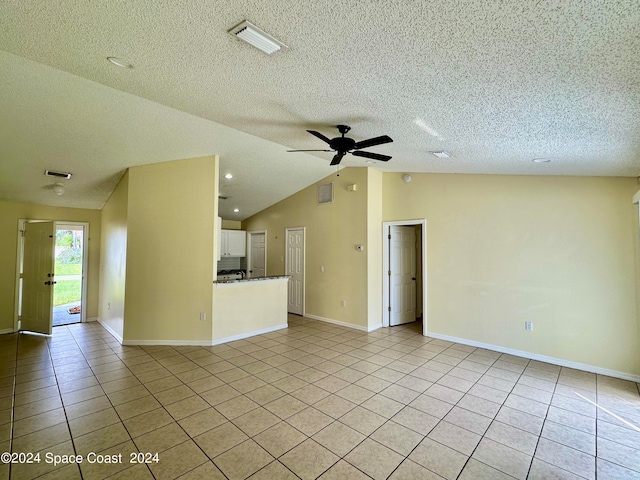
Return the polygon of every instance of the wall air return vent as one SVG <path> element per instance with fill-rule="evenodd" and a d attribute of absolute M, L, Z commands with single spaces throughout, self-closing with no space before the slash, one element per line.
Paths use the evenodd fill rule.
<path fill-rule="evenodd" d="M 328 204 L 333 203 L 333 183 L 328 183 L 326 184 L 322 184 L 317 186 L 317 200 L 319 205 L 324 204 Z"/>
<path fill-rule="evenodd" d="M 47 170 L 45 170 L 45 175 L 48 176 L 52 177 L 70 179 L 72 175 L 71 173 L 63 172 L 58 172 Z"/>

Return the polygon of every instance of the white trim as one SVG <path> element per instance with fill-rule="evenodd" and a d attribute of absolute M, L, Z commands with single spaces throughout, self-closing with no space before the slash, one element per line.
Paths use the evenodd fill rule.
<path fill-rule="evenodd" d="M 303 234 L 303 259 L 302 257 L 303 269 L 302 274 L 303 280 L 302 297 L 303 295 L 302 310 L 302 316 L 305 316 L 306 312 L 306 227 L 303 226 L 299 227 L 285 227 L 285 275 L 288 275 L 288 235 L 289 231 L 294 230 L 302 230 Z M 287 313 L 291 313 L 296 314 L 288 311 L 288 297 L 287 299 Z"/>
<path fill-rule="evenodd" d="M 126 340 L 122 342 L 122 345 L 127 346 L 155 346 L 159 345 L 168 346 L 212 346 L 212 341 L 190 340 L 163 340 L 159 339 L 157 340 Z"/>
<path fill-rule="evenodd" d="M 427 321 L 428 319 L 427 310 L 427 230 L 426 219 L 415 219 L 413 220 L 387 221 L 383 222 L 382 228 L 383 250 L 383 290 L 382 294 L 383 300 L 382 327 L 389 327 L 389 279 L 388 275 L 390 258 L 389 247 L 388 234 L 390 226 L 414 226 L 421 225 L 422 272 L 422 327 L 423 335 L 427 336 Z"/>
<path fill-rule="evenodd" d="M 276 325 L 276 326 L 254 331 L 215 340 L 214 340 L 208 344 L 212 346 L 234 341 L 243 339 L 262 334 L 264 334 L 283 329 L 288 328 L 288 324 L 286 323 L 284 324 Z"/>
<path fill-rule="evenodd" d="M 4 329 L 0 330 L 0 335 L 14 333 L 14 330 L 11 328 L 7 328 L 9 329 Z"/>
<path fill-rule="evenodd" d="M 570 368 L 623 379 L 635 382 L 640 382 L 640 375 L 636 375 L 581 363 L 533 353 L 475 341 L 451 336 L 428 332 L 427 336 L 437 339 L 491 350 L 512 355 Z"/>
<path fill-rule="evenodd" d="M 635 204 L 640 204 L 640 191 L 639 191 L 635 193 L 632 198 L 632 203 Z"/>
<path fill-rule="evenodd" d="M 120 344 L 124 345 L 123 338 L 118 334 L 108 325 L 100 319 L 101 318 L 96 317 L 97 322 L 115 338 L 119 341 Z"/>
<path fill-rule="evenodd" d="M 310 314 L 305 314 L 304 317 L 307 318 L 337 325 L 362 331 L 366 332 L 370 332 L 379 328 L 383 325 L 381 324 L 375 325 L 369 329 L 368 327 L 363 326 L 332 319 L 327 318 Z"/>

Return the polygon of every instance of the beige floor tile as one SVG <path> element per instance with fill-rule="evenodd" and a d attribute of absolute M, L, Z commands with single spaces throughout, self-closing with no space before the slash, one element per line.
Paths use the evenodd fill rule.
<path fill-rule="evenodd" d="M 149 452 L 154 453 L 159 452 L 163 452 L 189 439 L 188 435 L 180 427 L 177 423 L 172 423 L 135 438 L 133 440 L 140 452 Z"/>
<path fill-rule="evenodd" d="M 26 464 L 15 464 L 11 465 L 11 480 L 23 480 L 32 479 L 65 467 L 65 465 L 53 465 L 53 463 L 48 463 L 42 460 L 40 463 Z M 71 441 L 68 441 L 52 447 L 47 447 L 46 450 L 40 452 L 42 459 L 45 455 L 48 452 L 54 455 L 73 455 L 74 453 L 73 445 Z"/>
<path fill-rule="evenodd" d="M 271 385 L 287 393 L 293 392 L 307 385 L 309 382 L 293 376 L 287 376 L 271 383 Z"/>
<path fill-rule="evenodd" d="M 197 395 L 195 395 L 165 406 L 165 409 L 172 415 L 174 419 L 179 420 L 203 410 L 210 408 L 209 404 Z"/>
<path fill-rule="evenodd" d="M 470 431 L 442 420 L 429 434 L 428 437 L 461 453 L 467 456 L 471 455 L 482 437 Z"/>
<path fill-rule="evenodd" d="M 318 478 L 321 480 L 368 480 L 372 477 L 370 477 L 350 464 L 341 459 Z"/>
<path fill-rule="evenodd" d="M 123 422 L 130 435 L 134 438 L 173 422 L 173 418 L 162 408 L 158 408 L 138 416 L 127 419 Z"/>
<path fill-rule="evenodd" d="M 585 479 L 568 471 L 555 466 L 551 465 L 536 458 L 534 458 L 528 475 L 527 480 L 546 480 L 550 479 L 567 480 L 583 480 Z M 623 480 L 625 476 L 612 476 L 602 475 L 600 479 Z"/>
<path fill-rule="evenodd" d="M 348 462 L 376 480 L 386 479 L 404 459 L 405 457 L 371 439 L 366 439 L 351 451 L 351 452 L 343 458 Z"/>
<path fill-rule="evenodd" d="M 191 439 L 185 442 L 163 452 L 159 455 L 160 461 L 149 465 L 149 466 L 156 480 L 169 479 L 173 479 L 198 467 L 208 461 L 206 456 Z"/>
<path fill-rule="evenodd" d="M 199 394 L 220 386 L 224 385 L 224 382 L 212 375 L 207 377 L 199 379 L 194 381 L 188 382 L 188 386 L 196 393 Z"/>
<path fill-rule="evenodd" d="M 138 451 L 132 441 L 130 440 L 96 453 L 102 457 L 95 457 L 95 462 L 83 461 L 80 465 L 83 478 L 88 479 L 106 478 L 110 476 L 125 470 L 131 467 L 130 461 L 130 454 Z"/>
<path fill-rule="evenodd" d="M 77 454 L 87 455 L 90 452 L 99 452 L 120 444 L 125 442 L 131 440 L 130 436 L 122 423 L 116 423 L 82 436 L 74 437 L 74 443 Z"/>
<path fill-rule="evenodd" d="M 406 458 L 393 473 L 389 478 L 389 480 L 442 480 L 442 477 L 416 463 Z"/>
<path fill-rule="evenodd" d="M 191 470 L 178 478 L 181 480 L 226 480 L 225 476 L 220 471 L 211 461 L 209 461 Z"/>
<path fill-rule="evenodd" d="M 552 441 L 545 438 L 540 438 L 535 454 L 536 457 L 545 462 L 568 470 L 586 478 L 591 479 L 595 479 L 595 459 L 593 456 L 586 454 Z"/>
<path fill-rule="evenodd" d="M 251 411 L 252 410 L 260 406 L 245 396 L 240 396 L 219 404 L 214 407 L 214 408 L 228 419 L 232 420 Z"/>
<path fill-rule="evenodd" d="M 442 419 L 453 407 L 453 405 L 425 394 L 418 397 L 408 405 L 414 408 L 430 415 Z"/>
<path fill-rule="evenodd" d="M 79 464 L 73 463 L 75 464 L 69 464 L 60 468 L 58 468 L 42 476 L 38 477 L 39 480 L 81 480 L 81 475 L 80 471 Z"/>
<path fill-rule="evenodd" d="M 439 421 L 439 419 L 433 416 L 412 408 L 410 407 L 406 407 L 394 416 L 391 420 L 412 430 L 425 436 L 436 426 Z"/>
<path fill-rule="evenodd" d="M 137 465 L 127 468 L 109 477 L 108 476 L 109 480 L 153 480 L 153 476 L 150 471 L 146 464 L 137 464 Z"/>
<path fill-rule="evenodd" d="M 447 479 L 455 479 L 463 468 L 467 461 L 468 457 L 454 450 L 426 437 L 413 451 L 408 458 L 428 469 Z"/>
<path fill-rule="evenodd" d="M 285 395 L 285 392 L 271 385 L 266 385 L 247 393 L 246 396 L 255 402 L 260 405 L 265 405 Z"/>
<path fill-rule="evenodd" d="M 255 442 L 249 439 L 215 458 L 214 462 L 219 469 L 231 480 L 243 480 L 270 463 L 275 459 Z"/>
<path fill-rule="evenodd" d="M 361 404 L 362 407 L 374 412 L 388 419 L 392 417 L 405 407 L 405 404 L 404 404 L 379 394 L 372 397 Z"/>
<path fill-rule="evenodd" d="M 197 436 L 222 424 L 227 422 L 227 419 L 213 408 L 211 407 L 177 421 L 189 436 L 193 437 Z"/>
<path fill-rule="evenodd" d="M 69 420 L 74 419 L 109 408 L 113 405 L 111 403 L 106 395 L 102 395 L 82 402 L 75 403 L 65 407 L 66 416 Z"/>
<path fill-rule="evenodd" d="M 120 417 L 123 421 L 150 411 L 155 409 L 161 406 L 159 402 L 151 395 L 147 395 L 140 398 L 115 406 L 115 409 Z"/>
<path fill-rule="evenodd" d="M 596 437 L 588 433 L 563 425 L 549 421 L 545 421 L 541 436 L 566 446 L 568 446 L 590 455 L 596 455 Z"/>
<path fill-rule="evenodd" d="M 278 459 L 294 473 L 304 480 L 316 478 L 339 460 L 339 458 L 321 445 L 310 439 L 308 439 Z"/>
<path fill-rule="evenodd" d="M 199 447 L 212 459 L 246 440 L 249 437 L 229 421 L 194 438 Z"/>
<path fill-rule="evenodd" d="M 63 422 L 58 424 L 15 439 L 13 442 L 12 449 L 13 452 L 24 452 L 24 453 L 40 451 L 49 447 L 63 443 L 71 439 L 68 426 Z"/>
<path fill-rule="evenodd" d="M 307 439 L 306 436 L 285 422 L 280 422 L 254 437 L 254 440 L 275 458 L 279 457 Z"/>
<path fill-rule="evenodd" d="M 473 458 L 485 464 L 519 479 L 525 479 L 531 463 L 531 456 L 525 454 L 507 446 L 496 442 L 485 437 L 481 441 L 473 454 Z"/>
<path fill-rule="evenodd" d="M 329 416 L 312 407 L 309 407 L 286 419 L 287 422 L 307 436 L 311 436 L 313 435 L 331 423 L 334 420 Z"/>
<path fill-rule="evenodd" d="M 57 409 L 63 406 L 59 395 L 50 398 L 14 407 L 13 419 L 16 421 L 29 417 Z"/>
<path fill-rule="evenodd" d="M 68 423 L 73 437 L 78 437 L 116 423 L 120 423 L 120 419 L 113 408 L 109 408 L 68 421 Z"/>
<path fill-rule="evenodd" d="M 190 397 L 194 396 L 196 394 L 190 388 L 185 385 L 181 385 L 176 387 L 159 392 L 153 395 L 161 404 L 166 406 L 172 404 Z"/>
<path fill-rule="evenodd" d="M 392 421 L 388 421 L 374 432 L 371 436 L 372 439 L 404 456 L 408 456 L 415 447 L 423 440 L 424 436 L 405 427 Z"/>
<path fill-rule="evenodd" d="M 102 388 L 105 393 L 109 394 L 130 388 L 135 387 L 140 385 L 139 381 L 136 377 L 132 376 L 128 376 L 123 378 L 113 380 L 105 383 L 101 383 Z"/>
<path fill-rule="evenodd" d="M 227 385 L 223 385 L 206 391 L 199 395 L 212 406 L 216 407 L 215 406 L 237 397 L 241 395 L 238 391 Z"/>
<path fill-rule="evenodd" d="M 280 418 L 282 419 L 286 419 L 295 414 L 307 408 L 306 404 L 295 398 L 290 395 L 285 395 L 265 405 L 264 408 L 270 411 Z"/>
<path fill-rule="evenodd" d="M 275 425 L 281 421 L 280 418 L 274 415 L 262 407 L 259 407 L 241 416 L 234 419 L 232 422 L 246 434 L 251 437 L 252 437 L 269 428 Z"/>
<path fill-rule="evenodd" d="M 363 434 L 344 424 L 339 422 L 334 422 L 313 436 L 314 440 L 342 458 L 345 455 L 359 444 L 366 438 Z"/>
<path fill-rule="evenodd" d="M 298 480 L 299 478 L 288 469 L 284 465 L 278 461 L 274 461 L 269 464 L 248 478 L 251 480 L 272 480 L 276 479 L 281 480 Z"/>
<path fill-rule="evenodd" d="M 136 385 L 136 386 L 117 391 L 107 394 L 112 404 L 116 407 L 119 405 L 133 401 L 142 398 L 147 397 L 150 395 L 148 390 L 142 385 Z"/>
<path fill-rule="evenodd" d="M 19 406 L 23 405 L 37 401 L 55 397 L 59 395 L 59 391 L 57 385 L 47 387 L 23 393 L 15 396 L 13 402 L 15 406 Z M 13 387 L 9 387 L 10 395 L 13 395 Z M 7 399 L 10 401 L 10 398 Z"/>
<path fill-rule="evenodd" d="M 336 419 L 342 416 L 357 406 L 357 405 L 343 398 L 336 395 L 329 395 L 313 405 L 314 408 Z"/>
<path fill-rule="evenodd" d="M 13 422 L 13 437 L 17 438 L 60 423 L 65 422 L 64 409 L 60 408 L 54 410 Z M 8 413 L 8 420 L 11 421 L 11 411 L 9 408 Z M 4 424 L 1 420 L 0 424 Z"/>

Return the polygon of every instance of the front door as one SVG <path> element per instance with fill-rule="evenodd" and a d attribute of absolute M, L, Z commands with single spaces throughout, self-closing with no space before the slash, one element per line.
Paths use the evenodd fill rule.
<path fill-rule="evenodd" d="M 305 260 L 304 251 L 304 228 L 297 228 L 295 229 L 286 229 L 287 244 L 286 249 L 287 254 L 286 261 L 286 274 L 290 276 L 288 287 L 288 312 L 300 315 L 303 315 L 304 294 L 304 264 Z"/>
<path fill-rule="evenodd" d="M 389 276 L 390 296 L 390 326 L 414 322 L 416 318 L 416 241 L 415 228 L 411 226 L 390 226 L 389 237 L 389 246 L 390 272 Z"/>
<path fill-rule="evenodd" d="M 52 331 L 52 302 L 54 279 L 54 267 L 53 263 L 55 238 L 55 229 L 54 222 L 36 222 L 25 224 L 24 235 L 24 247 L 22 277 L 22 296 L 20 322 L 20 329 L 50 335 Z"/>
<path fill-rule="evenodd" d="M 261 232 L 262 233 L 249 233 L 250 245 L 250 252 L 249 263 L 250 261 L 248 276 L 251 277 L 262 277 L 266 276 L 266 267 L 265 263 L 266 251 L 266 234 Z"/>

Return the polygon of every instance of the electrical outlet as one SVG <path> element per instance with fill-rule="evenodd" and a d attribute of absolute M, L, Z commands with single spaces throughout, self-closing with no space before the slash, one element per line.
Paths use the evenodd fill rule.
<path fill-rule="evenodd" d="M 525 322 L 525 330 L 530 331 L 534 330 L 533 329 L 533 323 L 531 322 Z"/>
<path fill-rule="evenodd" d="M 343 299 L 341 302 L 342 307 L 346 307 L 347 305 L 347 301 Z"/>
<path fill-rule="evenodd" d="M 325 270 L 325 268 L 326 267 L 322 266 L 321 265 L 320 270 L 323 274 Z"/>

